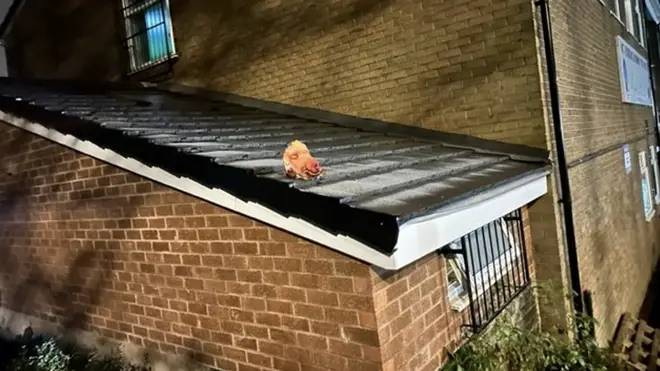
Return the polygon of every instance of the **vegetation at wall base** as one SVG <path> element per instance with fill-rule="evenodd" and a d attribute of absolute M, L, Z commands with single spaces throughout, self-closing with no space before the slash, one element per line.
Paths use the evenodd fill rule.
<path fill-rule="evenodd" d="M 495 323 L 486 333 L 478 335 L 451 356 L 451 361 L 442 369 L 446 371 L 613 371 L 624 370 L 623 366 L 609 350 L 598 346 L 591 330 L 595 324 L 595 319 L 582 315 L 574 318 L 579 335 L 575 341 L 555 337 L 548 333 L 537 330 L 527 330 L 521 328 L 511 321 L 504 319 Z"/>
<path fill-rule="evenodd" d="M 53 337 L 41 336 L 28 337 L 30 338 L 21 337 L 11 340 L 0 340 L 0 371 L 146 371 L 148 369 L 124 363 L 119 355 L 104 356 L 79 349 Z"/>

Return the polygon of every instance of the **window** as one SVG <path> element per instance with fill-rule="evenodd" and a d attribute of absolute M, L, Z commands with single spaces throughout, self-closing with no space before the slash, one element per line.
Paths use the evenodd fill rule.
<path fill-rule="evenodd" d="M 612 14 L 616 17 L 615 18 L 621 22 L 623 22 L 625 12 L 625 4 L 626 0 L 608 0 L 608 5 Z"/>
<path fill-rule="evenodd" d="M 656 204 L 660 204 L 660 168 L 658 162 L 658 154 L 657 156 L 658 148 L 654 145 L 649 146 L 649 151 L 651 155 L 651 161 L 653 173 L 653 188 L 652 186 L 654 196 L 654 200 Z"/>
<path fill-rule="evenodd" d="M 610 8 L 618 20 L 619 20 L 625 25 L 628 32 L 634 36 L 636 40 L 638 40 L 643 47 L 645 47 L 645 28 L 644 15 L 642 11 L 642 7 L 641 0 L 610 0 Z"/>
<path fill-rule="evenodd" d="M 494 221 L 464 236 L 442 250 L 447 256 L 446 274 L 448 291 L 448 299 L 452 309 L 460 311 L 470 308 L 470 325 L 465 325 L 475 331 L 483 328 L 503 310 L 529 283 L 529 274 L 523 234 L 521 210 L 517 210 L 510 214 Z"/>
<path fill-rule="evenodd" d="M 631 32 L 644 48 L 645 46 L 645 41 L 644 16 L 642 12 L 642 8 L 641 1 L 645 0 L 628 0 L 634 2 L 633 7 L 634 12 L 633 17 L 632 27 L 633 25 L 633 31 Z"/>
<path fill-rule="evenodd" d="M 122 12 L 126 33 L 126 44 L 130 60 L 130 71 L 137 71 L 158 64 L 171 58 L 175 55 L 175 51 L 170 14 L 168 0 L 122 0 Z"/>
<path fill-rule="evenodd" d="M 654 206 L 652 200 L 651 185 L 649 171 L 647 164 L 646 153 L 643 151 L 639 153 L 639 162 L 640 168 L 641 186 L 642 198 L 645 218 L 648 222 L 653 216 L 655 211 Z"/>

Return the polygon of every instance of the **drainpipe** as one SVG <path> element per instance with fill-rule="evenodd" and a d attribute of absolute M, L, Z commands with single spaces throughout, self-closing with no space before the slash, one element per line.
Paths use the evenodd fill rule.
<path fill-rule="evenodd" d="M 559 201 L 562 205 L 564 230 L 572 293 L 574 311 L 580 314 L 584 312 L 584 305 L 580 278 L 573 212 L 571 191 L 565 149 L 563 128 L 562 123 L 556 72 L 556 64 L 553 44 L 549 5 L 547 0 L 536 0 L 535 5 L 540 8 L 541 22 L 545 51 L 553 126 L 557 159 L 556 166 L 558 171 L 561 197 Z"/>
<path fill-rule="evenodd" d="M 660 131 L 658 127 L 658 117 L 656 96 L 654 67 L 657 67 L 652 62 L 653 60 L 649 43 L 649 39 L 648 36 L 645 40 L 647 45 L 646 49 L 647 53 L 647 63 L 649 70 L 649 76 L 650 80 L 653 106 L 654 130 L 656 138 L 656 145 L 654 145 L 654 150 L 657 154 L 657 146 L 660 145 Z M 654 49 L 656 53 L 660 52 L 658 49 L 659 28 L 655 21 L 651 21 L 655 30 L 651 31 L 655 34 L 652 38 L 655 43 Z M 644 26 L 648 25 L 648 21 L 646 21 L 647 7 L 645 1 L 641 1 L 641 11 L 644 16 Z"/>

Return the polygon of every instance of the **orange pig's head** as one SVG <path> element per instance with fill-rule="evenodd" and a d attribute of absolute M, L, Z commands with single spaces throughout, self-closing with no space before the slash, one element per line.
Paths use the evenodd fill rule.
<path fill-rule="evenodd" d="M 312 157 L 309 150 L 305 144 L 298 140 L 293 140 L 288 146 L 284 152 L 283 159 L 286 175 L 292 178 L 309 180 L 317 177 L 323 175 L 323 170 L 317 160 Z"/>

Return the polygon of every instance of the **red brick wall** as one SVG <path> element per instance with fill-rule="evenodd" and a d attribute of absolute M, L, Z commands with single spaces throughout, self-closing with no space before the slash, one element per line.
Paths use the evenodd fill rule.
<path fill-rule="evenodd" d="M 2 160 L 0 239 L 2 248 L 1 289 L 3 307 L 67 325 L 100 332 L 103 336 L 166 352 L 195 355 L 206 364 L 228 370 L 256 370 L 260 368 L 288 370 L 311 370 L 378 369 L 380 358 L 368 267 L 338 254 L 157 184 L 2 124 L 0 128 Z"/>
<path fill-rule="evenodd" d="M 352 259 L 98 161 L 4 124 L 0 124 L 0 245 L 4 259 L 0 263 L 0 292 L 3 308 L 60 324 L 66 329 L 82 329 L 153 351 L 191 357 L 209 366 L 230 370 L 392 370 L 435 369 L 445 360 L 444 349 L 460 340 L 458 317 L 448 309 L 443 259 L 433 254 L 395 274 L 385 274 Z M 532 301 L 524 307 L 535 308 Z"/>
<path fill-rule="evenodd" d="M 434 253 L 396 272 L 386 272 L 374 270 L 372 277 L 378 333 L 382 348 L 383 366 L 385 371 L 406 370 L 435 370 L 437 366 L 447 361 L 445 349 L 456 351 L 466 339 L 461 333 L 461 326 L 469 321 L 467 310 L 461 313 L 451 310 L 447 298 L 447 285 L 445 260 Z M 519 324 L 527 328 L 535 328 L 538 324 L 538 316 L 536 300 L 530 289 L 516 298 L 509 308 Z M 529 219 L 527 209 L 523 209 L 524 237 L 529 243 L 530 239 Z M 531 254 L 531 244 L 526 242 L 527 255 Z M 530 276 L 534 276 L 534 265 L 530 262 Z"/>

